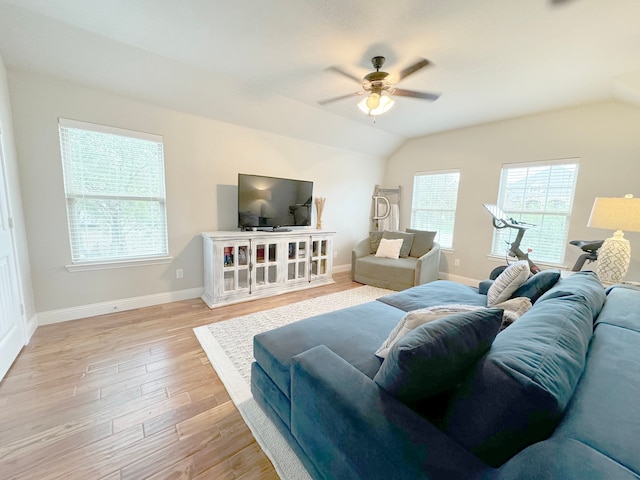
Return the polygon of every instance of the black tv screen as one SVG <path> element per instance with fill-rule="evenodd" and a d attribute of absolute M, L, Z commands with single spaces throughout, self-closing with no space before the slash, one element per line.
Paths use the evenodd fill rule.
<path fill-rule="evenodd" d="M 260 228 L 272 228 L 292 226 L 310 226 L 313 188 L 313 182 L 298 180 L 264 176 L 244 174 L 238 174 L 238 225 L 241 229 Z"/>

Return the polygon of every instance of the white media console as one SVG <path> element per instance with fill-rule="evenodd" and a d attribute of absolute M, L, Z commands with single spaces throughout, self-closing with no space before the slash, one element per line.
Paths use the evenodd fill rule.
<path fill-rule="evenodd" d="M 289 231 L 246 231 L 219 231 L 202 233 L 204 248 L 204 293 L 202 298 L 210 308 L 241 302 L 332 283 L 333 239 L 335 232 L 312 229 L 296 229 Z"/>

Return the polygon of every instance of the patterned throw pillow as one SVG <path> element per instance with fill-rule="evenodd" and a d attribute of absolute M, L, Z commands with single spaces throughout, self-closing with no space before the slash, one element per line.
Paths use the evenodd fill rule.
<path fill-rule="evenodd" d="M 521 260 L 510 265 L 498 276 L 489 289 L 487 293 L 487 305 L 491 306 L 508 300 L 511 296 L 529 277 L 531 273 L 529 267 L 527 260 Z"/>

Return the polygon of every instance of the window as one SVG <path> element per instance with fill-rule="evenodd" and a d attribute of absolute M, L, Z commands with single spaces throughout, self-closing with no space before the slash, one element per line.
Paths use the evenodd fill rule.
<path fill-rule="evenodd" d="M 523 164 L 511 164 L 503 166 L 501 175 L 498 205 L 510 218 L 538 225 L 525 231 L 520 249 L 532 248 L 531 257 L 534 261 L 558 264 L 563 263 L 578 171 L 578 159 L 566 159 L 558 161 Z M 515 240 L 517 230 L 510 228 L 494 229 L 492 254 L 504 256 L 510 243 Z"/>
<path fill-rule="evenodd" d="M 60 118 L 59 128 L 72 260 L 74 264 L 96 262 L 115 262 L 164 256 L 168 255 L 167 228 L 166 224 L 163 143 L 162 137 L 154 135 L 69 120 Z"/>
<path fill-rule="evenodd" d="M 436 241 L 444 248 L 452 248 L 455 218 L 460 171 L 453 171 L 427 172 L 417 173 L 414 177 L 414 182 L 411 215 L 411 228 L 423 230 L 437 231 Z"/>

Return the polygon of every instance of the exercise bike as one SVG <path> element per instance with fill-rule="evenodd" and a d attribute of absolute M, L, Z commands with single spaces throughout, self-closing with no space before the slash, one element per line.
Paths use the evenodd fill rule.
<path fill-rule="evenodd" d="M 510 228 L 516 229 L 518 232 L 515 239 L 510 245 L 507 255 L 515 257 L 519 260 L 525 260 L 528 262 L 530 271 L 534 274 L 539 272 L 540 268 L 530 259 L 529 255 L 532 250 L 528 248 L 526 253 L 520 249 L 520 244 L 526 230 L 530 228 L 536 227 L 536 225 L 516 220 L 506 215 L 496 204 L 483 204 L 483 206 L 492 216 L 493 227 L 497 229 Z M 491 280 L 497 278 L 508 266 L 501 266 L 495 268 L 490 275 Z"/>
<path fill-rule="evenodd" d="M 586 262 L 592 262 L 597 261 L 598 257 L 598 252 L 605 240 L 573 240 L 568 243 L 582 249 L 584 253 L 577 259 L 571 271 L 580 271 Z"/>

